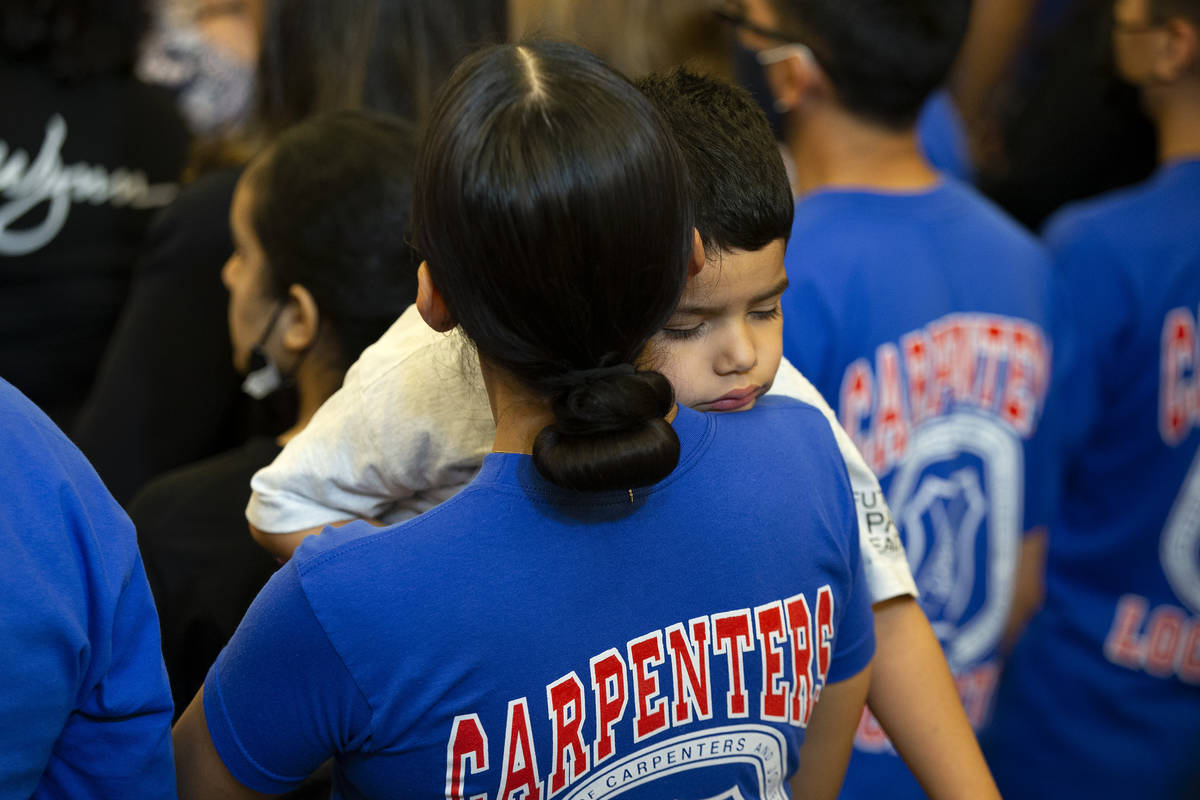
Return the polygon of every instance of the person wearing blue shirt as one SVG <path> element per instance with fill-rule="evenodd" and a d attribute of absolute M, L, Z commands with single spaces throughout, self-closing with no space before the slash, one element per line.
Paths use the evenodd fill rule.
<path fill-rule="evenodd" d="M 0 379 L 0 550 L 5 554 L 0 569 L 0 775 L 1 798 L 174 798 L 175 786 L 170 733 L 172 704 L 160 647 L 158 622 L 131 524 L 82 455 L 41 411 L 9 384 Z"/>
<path fill-rule="evenodd" d="M 1082 359 L 1072 387 L 1073 428 L 1061 512 L 1050 531 L 1044 604 L 1015 649 L 999 689 L 995 718 L 983 741 L 998 782 L 1011 796 L 1180 798 L 1200 795 L 1200 391 L 1200 338 L 1200 115 L 1200 3 L 1195 0 L 1122 0 L 1115 5 L 1114 49 L 1122 75 L 1140 88 L 1144 105 L 1158 126 L 1160 168 L 1145 183 L 1069 207 L 1053 218 L 1045 233 L 1058 267 L 1071 288 L 1071 311 L 1080 336 Z"/>
<path fill-rule="evenodd" d="M 778 106 L 788 110 L 787 145 L 796 166 L 798 198 L 786 267 L 790 286 L 783 298 L 785 353 L 824 395 L 878 477 L 903 539 L 925 611 L 947 656 L 967 717 L 977 731 L 990 711 L 1004 644 L 1027 607 L 1053 502 L 1054 448 L 1043 414 L 1056 353 L 1055 284 L 1046 252 L 1035 239 L 969 187 L 935 170 L 922 152 L 917 129 L 920 112 L 947 77 L 967 28 L 970 4 L 962 0 L 882 4 L 852 0 L 754 0 L 747 2 L 742 41 L 755 47 Z M 949 752 L 963 752 L 962 764 L 982 759 L 975 741 L 933 729 L 925 735 L 889 738 L 874 715 L 863 714 L 842 797 L 997 797 L 990 775 L 965 788 L 951 768 L 921 769 L 922 763 Z M 915 719 L 913 709 L 895 715 Z"/>
<path fill-rule="evenodd" d="M 413 209 L 414 246 L 427 260 L 419 267 L 418 313 L 437 332 L 459 329 L 476 347 L 496 434 L 477 478 L 458 494 L 409 522 L 381 530 L 361 521 L 307 538 L 261 593 L 174 730 L 182 796 L 250 797 L 287 790 L 332 756 L 335 797 L 465 797 L 786 798 L 800 787 L 812 798 L 836 795 L 869 679 L 875 637 L 850 485 L 830 427 L 819 410 L 804 404 L 763 400 L 741 414 L 710 414 L 679 407 L 647 344 L 674 312 L 689 275 L 708 268 L 693 218 L 686 163 L 663 118 L 634 86 L 586 51 L 557 42 L 490 47 L 466 59 L 452 75 L 431 115 L 417 159 Z"/>

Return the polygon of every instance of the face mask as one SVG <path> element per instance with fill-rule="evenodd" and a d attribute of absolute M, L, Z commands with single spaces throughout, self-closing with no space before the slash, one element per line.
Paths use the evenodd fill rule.
<path fill-rule="evenodd" d="M 273 359 L 260 347 L 256 345 L 251 351 L 250 362 L 251 370 L 246 376 L 242 384 L 242 391 L 257 400 L 262 400 L 283 387 L 285 383 L 285 377 Z"/>
<path fill-rule="evenodd" d="M 785 135 L 786 112 L 778 110 L 766 76 L 766 66 L 759 62 L 757 51 L 744 45 L 735 39 L 734 44 L 734 71 L 735 81 L 743 88 L 747 90 L 756 103 L 763 111 L 777 140 L 783 141 Z"/>
<path fill-rule="evenodd" d="M 273 330 L 285 306 L 280 302 L 273 313 L 267 326 L 257 343 L 252 347 L 249 361 L 250 369 L 242 384 L 242 391 L 257 400 L 261 400 L 274 393 L 284 386 L 287 378 L 270 355 L 264 350 L 263 346 Z"/>

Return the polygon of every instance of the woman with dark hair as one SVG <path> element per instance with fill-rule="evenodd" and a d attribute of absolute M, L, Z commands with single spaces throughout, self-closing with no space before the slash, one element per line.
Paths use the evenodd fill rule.
<path fill-rule="evenodd" d="M 162 216 L 142 252 L 129 302 L 76 431 L 77 440 L 120 502 L 126 502 L 149 477 L 229 448 L 253 432 L 277 433 L 291 423 L 240 394 L 241 379 L 233 369 L 224 312 L 228 298 L 219 278 L 220 266 L 232 250 L 226 222 L 239 167 L 227 167 L 196 180 Z M 213 158 L 224 164 L 240 164 L 290 126 L 320 112 L 356 107 L 392 113 L 418 120 L 454 61 L 482 41 L 502 37 L 503 15 L 474 13 L 484 0 L 361 0 L 267 0 L 259 65 L 256 110 L 247 139 L 224 143 Z"/>
<path fill-rule="evenodd" d="M 151 480 L 129 505 L 161 620 L 164 654 L 178 711 L 182 709 L 201 686 L 205 672 L 240 620 L 251 600 L 278 564 L 248 538 L 243 514 L 252 474 L 273 460 L 285 442 L 301 430 L 325 399 L 339 388 L 347 368 L 416 298 L 417 261 L 408 241 L 415 134 L 407 122 L 360 112 L 338 112 L 302 124 L 284 134 L 246 169 L 236 190 L 230 223 L 236 248 L 221 274 L 230 295 L 228 319 L 234 364 L 241 373 L 256 368 L 251 379 L 287 385 L 294 397 L 288 431 L 276 437 L 257 435 L 235 449 Z"/>
<path fill-rule="evenodd" d="M 71 425 L 89 389 L 128 292 L 135 254 L 153 214 L 174 197 L 187 146 L 187 132 L 166 91 L 145 85 L 134 77 L 133 64 L 146 21 L 140 0 L 6 0 L 0 6 L 0 172 L 0 372 L 62 426 Z"/>
<path fill-rule="evenodd" d="M 174 730 L 181 797 L 250 797 L 287 790 L 332 755 L 336 797 L 549 797 L 700 797 L 787 797 L 786 781 L 809 797 L 835 795 L 866 691 L 873 640 L 849 486 L 827 422 L 810 405 L 766 401 L 744 414 L 710 415 L 675 406 L 670 383 L 646 362 L 645 346 L 675 308 L 688 274 L 705 266 L 690 212 L 686 168 L 664 121 L 636 89 L 595 57 L 570 45 L 546 43 L 485 49 L 459 66 L 434 109 L 418 158 L 414 200 L 415 242 L 428 261 L 419 268 L 418 310 L 435 330 L 461 329 L 477 348 L 497 430 L 492 451 L 472 485 L 436 509 L 388 530 L 357 522 L 307 539 L 262 591 Z"/>

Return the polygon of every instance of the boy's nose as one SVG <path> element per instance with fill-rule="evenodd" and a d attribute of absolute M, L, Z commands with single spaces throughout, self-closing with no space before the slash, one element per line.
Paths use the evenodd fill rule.
<path fill-rule="evenodd" d="M 744 325 L 733 326 L 725 339 L 718 365 L 718 373 L 727 374 L 747 372 L 757 364 L 757 349 L 752 338 Z"/>

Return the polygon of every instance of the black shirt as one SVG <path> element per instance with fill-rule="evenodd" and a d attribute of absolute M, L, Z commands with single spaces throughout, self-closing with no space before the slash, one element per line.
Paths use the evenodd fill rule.
<path fill-rule="evenodd" d="M 147 484 L 130 506 L 129 513 L 138 531 L 138 541 L 159 614 L 164 655 L 178 716 L 202 685 L 206 672 L 237 626 L 253 598 L 279 564 L 252 540 L 244 513 L 250 494 L 249 482 L 254 472 L 272 462 L 281 449 L 271 437 L 255 437 L 236 449 L 169 473 Z"/>
<path fill-rule="evenodd" d="M 125 299 L 135 256 L 152 217 L 173 198 L 189 139 L 168 93 L 124 76 L 103 76 L 70 83 L 56 80 L 48 72 L 29 65 L 0 64 L 0 238 L 0 375 L 15 385 L 62 426 L 69 427 L 86 394 Z"/>

